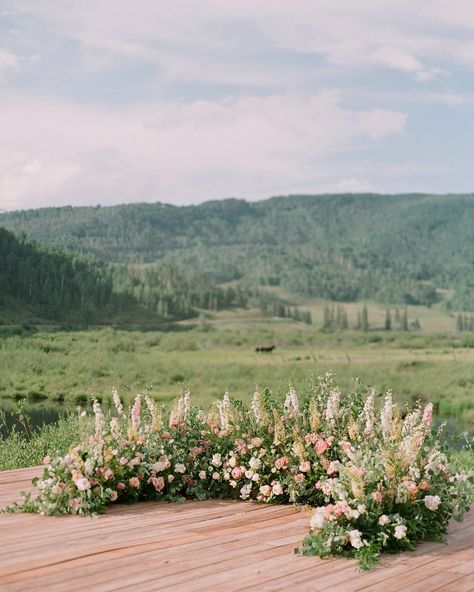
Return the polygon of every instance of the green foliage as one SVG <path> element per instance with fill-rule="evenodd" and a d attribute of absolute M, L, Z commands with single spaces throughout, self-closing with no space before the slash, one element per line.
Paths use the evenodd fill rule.
<path fill-rule="evenodd" d="M 84 419 L 72 414 L 62 418 L 55 423 L 44 426 L 29 436 L 24 432 L 15 430 L 10 433 L 8 437 L 0 437 L 0 471 L 35 466 L 41 464 L 45 456 L 49 454 L 56 455 L 64 455 L 70 447 L 80 442 L 89 427 L 89 420 Z"/>
<path fill-rule="evenodd" d="M 24 232 L 33 239 L 75 252 L 89 252 L 105 260 L 139 264 L 170 260 L 187 274 L 198 269 L 217 283 L 238 281 L 244 285 L 280 286 L 289 292 L 339 301 L 373 300 L 411 305 L 416 304 L 433 305 L 440 297 L 439 289 L 450 289 L 448 305 L 455 310 L 474 310 L 474 293 L 472 289 L 471 222 L 474 216 L 474 201 L 471 195 L 350 195 L 334 195 L 277 197 L 266 201 L 251 203 L 235 199 L 209 202 L 196 206 L 179 207 L 163 204 L 138 204 L 101 208 L 50 208 L 1 214 L 1 224 L 16 233 Z"/>

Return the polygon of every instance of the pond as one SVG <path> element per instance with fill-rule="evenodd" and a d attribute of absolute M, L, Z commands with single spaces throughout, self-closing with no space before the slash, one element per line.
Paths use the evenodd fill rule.
<path fill-rule="evenodd" d="M 44 425 L 54 423 L 61 417 L 67 414 L 76 412 L 76 406 L 57 403 L 51 404 L 43 403 L 32 403 L 23 405 L 23 412 L 27 415 L 29 423 L 34 431 Z M 6 437 L 14 429 L 19 432 L 24 432 L 25 429 L 20 420 L 18 408 L 15 404 L 11 402 L 5 403 L 0 400 L 0 411 L 2 414 L 2 420 L 0 423 L 0 437 Z"/>

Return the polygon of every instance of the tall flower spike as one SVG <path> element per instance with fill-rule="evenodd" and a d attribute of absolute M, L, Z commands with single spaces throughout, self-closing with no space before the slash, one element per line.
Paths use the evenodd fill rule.
<path fill-rule="evenodd" d="M 392 395 L 391 391 L 387 391 L 385 398 L 385 402 L 383 408 L 381 412 L 381 424 L 382 432 L 384 436 L 388 436 L 391 430 L 392 424 L 393 408 Z"/>
<path fill-rule="evenodd" d="M 284 408 L 287 413 L 291 413 L 295 416 L 299 415 L 299 401 L 297 393 L 293 386 L 290 383 L 289 391 L 286 396 L 284 404 Z"/>
<path fill-rule="evenodd" d="M 124 416 L 124 408 L 117 390 L 114 386 L 112 392 L 112 396 L 115 408 L 116 408 L 117 412 L 120 416 Z"/>

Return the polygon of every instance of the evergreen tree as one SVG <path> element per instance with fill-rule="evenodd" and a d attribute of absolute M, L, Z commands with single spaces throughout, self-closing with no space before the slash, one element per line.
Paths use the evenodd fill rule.
<path fill-rule="evenodd" d="M 391 331 L 392 327 L 392 324 L 390 310 L 387 308 L 386 310 L 385 323 L 384 327 L 386 331 Z"/>
<path fill-rule="evenodd" d="M 366 305 L 364 305 L 361 315 L 361 330 L 365 332 L 369 331 L 369 327 L 368 312 Z"/>
<path fill-rule="evenodd" d="M 404 331 L 408 331 L 408 315 L 407 308 L 405 308 L 401 319 L 401 330 Z"/>

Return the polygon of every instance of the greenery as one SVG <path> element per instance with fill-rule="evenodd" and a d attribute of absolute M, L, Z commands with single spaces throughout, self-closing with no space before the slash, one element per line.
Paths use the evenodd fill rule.
<path fill-rule="evenodd" d="M 187 275 L 198 269 L 216 283 L 238 282 L 243 286 L 279 286 L 288 292 L 336 301 L 353 301 L 370 299 L 388 303 L 432 305 L 441 299 L 453 310 L 474 310 L 472 243 L 472 221 L 474 214 L 473 195 L 331 195 L 278 197 L 255 203 L 232 199 L 182 207 L 160 204 L 136 204 L 111 207 L 49 208 L 1 214 L 0 224 L 18 234 L 24 232 L 32 239 L 74 252 L 91 253 L 106 261 L 142 264 L 169 261 Z"/>
<path fill-rule="evenodd" d="M 43 426 L 28 436 L 28 430 L 12 430 L 7 437 L 0 437 L 0 471 L 40 465 L 47 454 L 57 455 L 63 455 L 74 445 L 80 442 L 87 430 L 89 421 L 72 414 L 68 414 L 54 423 Z"/>
<path fill-rule="evenodd" d="M 148 320 L 160 322 L 192 317 L 197 315 L 196 308 L 216 310 L 245 305 L 246 297 L 239 288 L 222 289 L 214 286 L 205 275 L 194 273 L 183 275 L 170 263 L 137 268 L 106 264 L 90 256 L 66 254 L 54 248 L 48 248 L 27 241 L 24 235 L 20 238 L 0 227 L 0 313 L 8 318 L 17 308 L 24 319 L 26 310 L 30 312 L 30 318 L 37 317 L 65 322 L 85 323 L 98 322 L 103 324 L 125 320 L 138 322 Z"/>
<path fill-rule="evenodd" d="M 148 396 L 137 395 L 128 414 L 116 390 L 113 394 L 115 413 L 105 414 L 96 400 L 93 407 L 95 420 L 90 434 L 63 456 L 45 458 L 43 477 L 32 480 L 38 492 L 24 494 L 24 501 L 5 510 L 36 512 L 44 515 L 67 514 L 87 515 L 103 511 L 110 502 L 154 499 L 178 501 L 190 496 L 200 500 L 210 498 L 253 499 L 260 502 L 309 504 L 315 508 L 310 524 L 311 530 L 299 549 L 304 554 L 353 556 L 363 570 L 372 567 L 383 550 L 395 552 L 414 548 L 416 543 L 426 540 L 444 540 L 450 518 L 461 520 L 473 499 L 472 475 L 451 465 L 437 431 L 432 429 L 432 404 L 408 410 L 404 418 L 388 392 L 381 407 L 376 405 L 375 393 L 359 383 L 349 392 L 342 392 L 329 372 L 311 384 L 301 397 L 291 384 L 284 401 L 276 401 L 269 391 L 255 392 L 249 407 L 225 394 L 206 411 L 191 406 L 189 392 L 185 390 L 168 414 Z"/>

